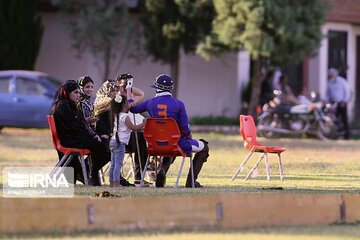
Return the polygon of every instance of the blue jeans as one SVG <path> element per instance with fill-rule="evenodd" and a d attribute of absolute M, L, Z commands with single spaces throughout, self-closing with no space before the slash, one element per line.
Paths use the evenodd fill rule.
<path fill-rule="evenodd" d="M 119 146 L 116 140 L 111 139 L 109 144 L 111 155 L 111 166 L 109 172 L 109 181 L 120 181 L 121 173 L 121 168 L 122 166 L 125 153 L 125 144 L 121 142 Z"/>

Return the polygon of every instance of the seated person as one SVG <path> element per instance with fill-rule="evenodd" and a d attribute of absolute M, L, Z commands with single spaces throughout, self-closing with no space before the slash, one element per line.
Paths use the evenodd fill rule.
<path fill-rule="evenodd" d="M 175 119 L 181 132 L 181 136 L 178 144 L 187 155 L 191 154 L 191 152 L 197 152 L 193 160 L 194 170 L 194 177 L 196 181 L 204 162 L 206 162 L 209 155 L 208 143 L 204 140 L 200 139 L 199 141 L 191 138 L 192 136 L 189 127 L 188 119 L 184 104 L 183 102 L 173 97 L 171 91 L 174 87 L 174 82 L 171 76 L 163 74 L 157 77 L 155 81 L 151 86 L 156 89 L 156 93 L 155 97 L 145 101 L 142 103 L 130 109 L 131 112 L 136 113 L 141 113 L 147 111 L 151 117 L 158 118 L 171 118 Z M 157 176 L 156 187 L 163 187 L 165 184 L 165 177 L 170 165 L 174 160 L 174 158 L 164 157 L 162 165 Z M 191 178 L 191 171 L 189 171 L 185 187 L 192 187 Z M 195 181 L 195 187 L 202 187 L 199 182 Z"/>
<path fill-rule="evenodd" d="M 80 88 L 76 81 L 72 80 L 67 80 L 60 90 L 57 101 L 55 103 L 54 113 L 53 113 L 57 131 L 61 143 L 64 147 L 84 149 L 88 149 L 92 151 L 92 169 L 90 169 L 90 175 L 89 180 L 90 184 L 96 186 L 100 185 L 100 180 L 98 176 L 98 171 L 110 160 L 110 155 L 101 139 L 88 125 L 83 115 L 79 110 L 77 106 L 80 96 Z M 75 171 L 75 176 L 78 174 Z M 74 171 L 78 170 L 77 167 Z"/>
<path fill-rule="evenodd" d="M 293 93 L 289 85 L 288 84 L 288 79 L 286 75 L 281 75 L 280 79 L 279 80 L 279 84 L 281 92 L 281 99 L 280 99 L 282 104 L 288 104 L 295 105 L 299 105 L 300 103 Z"/>

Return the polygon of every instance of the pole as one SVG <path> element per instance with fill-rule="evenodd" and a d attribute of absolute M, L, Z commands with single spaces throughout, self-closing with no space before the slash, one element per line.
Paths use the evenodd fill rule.
<path fill-rule="evenodd" d="M 139 144 L 137 132 L 136 130 L 135 133 L 136 143 L 138 155 L 138 161 L 140 162 L 138 162 L 141 174 L 142 174 L 143 170 L 142 172 L 141 160 L 141 156 L 140 153 Z M 136 125 L 136 122 L 135 115 L 133 112 L 134 121 L 134 125 Z M 135 176 L 134 177 L 135 179 Z"/>

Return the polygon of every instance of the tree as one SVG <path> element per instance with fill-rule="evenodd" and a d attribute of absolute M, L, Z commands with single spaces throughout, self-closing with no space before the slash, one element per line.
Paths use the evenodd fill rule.
<path fill-rule="evenodd" d="M 261 0 L 256 1 L 250 0 L 214 0 L 214 4 L 217 15 L 213 22 L 213 29 L 212 33 L 208 35 L 203 43 L 199 46 L 198 51 L 203 57 L 207 58 L 218 55 L 222 50 L 238 51 L 242 49 L 247 49 L 251 58 L 254 62 L 252 75 L 254 80 L 252 90 L 249 112 L 252 116 L 256 116 L 256 110 L 259 100 L 262 79 L 261 70 L 271 65 L 276 66 L 283 66 L 290 63 L 295 63 L 300 61 L 305 57 L 314 54 L 319 45 L 322 38 L 321 27 L 324 23 L 327 10 L 325 3 L 321 0 L 304 0 L 300 1 L 286 0 L 271 0 L 273 1 Z"/>
<path fill-rule="evenodd" d="M 121 0 L 93 0 L 89 1 L 67 0 L 52 0 L 52 3 L 60 8 L 60 15 L 64 17 L 64 22 L 69 32 L 72 43 L 72 48 L 76 49 L 78 58 L 81 58 L 84 52 L 89 52 L 94 58 L 104 81 L 106 81 L 113 72 L 117 71 L 124 60 L 129 57 L 137 58 L 139 49 L 139 38 L 133 23 L 130 18 L 129 14 L 129 10 L 125 2 Z M 76 17 L 70 16 L 76 13 Z"/>
<path fill-rule="evenodd" d="M 171 65 L 170 75 L 177 80 L 173 93 L 175 97 L 179 83 L 178 75 L 179 69 L 179 64 L 180 50 L 182 47 L 185 53 L 191 53 L 195 51 L 199 41 L 211 31 L 211 22 L 215 14 L 213 7 L 212 0 L 146 0 L 144 6 L 141 19 L 144 29 L 144 33 L 146 40 L 145 47 L 148 53 L 152 56 L 155 61 L 160 61 Z"/>
<path fill-rule="evenodd" d="M 43 30 L 43 26 L 41 21 L 41 17 L 37 14 L 37 0 L 14 0 L 10 1 L 4 0 L 0 0 L 0 70 L 13 69 L 18 69 L 33 70 L 39 51 Z"/>

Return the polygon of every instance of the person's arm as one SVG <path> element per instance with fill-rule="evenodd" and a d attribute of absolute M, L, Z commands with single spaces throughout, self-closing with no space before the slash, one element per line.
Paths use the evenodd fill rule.
<path fill-rule="evenodd" d="M 344 85 L 345 97 L 344 102 L 346 103 L 350 101 L 351 93 L 350 86 L 347 80 L 343 79 L 342 80 L 344 81 L 342 81 Z"/>
<path fill-rule="evenodd" d="M 130 84 L 126 85 L 127 88 L 126 89 L 127 99 L 129 103 L 129 108 L 131 108 L 135 106 L 136 104 L 136 103 L 133 98 L 133 94 L 131 92 L 131 87 L 129 87 L 133 84 L 129 85 Z"/>
<path fill-rule="evenodd" d="M 192 135 L 190 130 L 189 127 L 188 117 L 186 111 L 184 103 L 180 101 L 178 101 L 179 111 L 179 128 L 182 134 L 187 138 L 192 138 Z"/>
<path fill-rule="evenodd" d="M 130 112 L 135 113 L 142 113 L 146 111 L 147 111 L 147 107 L 148 103 L 149 100 L 147 100 L 143 102 L 131 108 L 130 107 Z"/>
<path fill-rule="evenodd" d="M 144 128 L 146 124 L 146 119 L 145 117 L 142 123 L 138 125 L 134 125 L 131 121 L 128 115 L 125 120 L 125 125 L 130 129 L 134 131 L 140 130 Z"/>
<path fill-rule="evenodd" d="M 132 87 L 132 90 L 133 98 L 136 104 L 140 102 L 140 101 L 144 99 L 144 92 L 141 90 L 135 87 Z"/>

